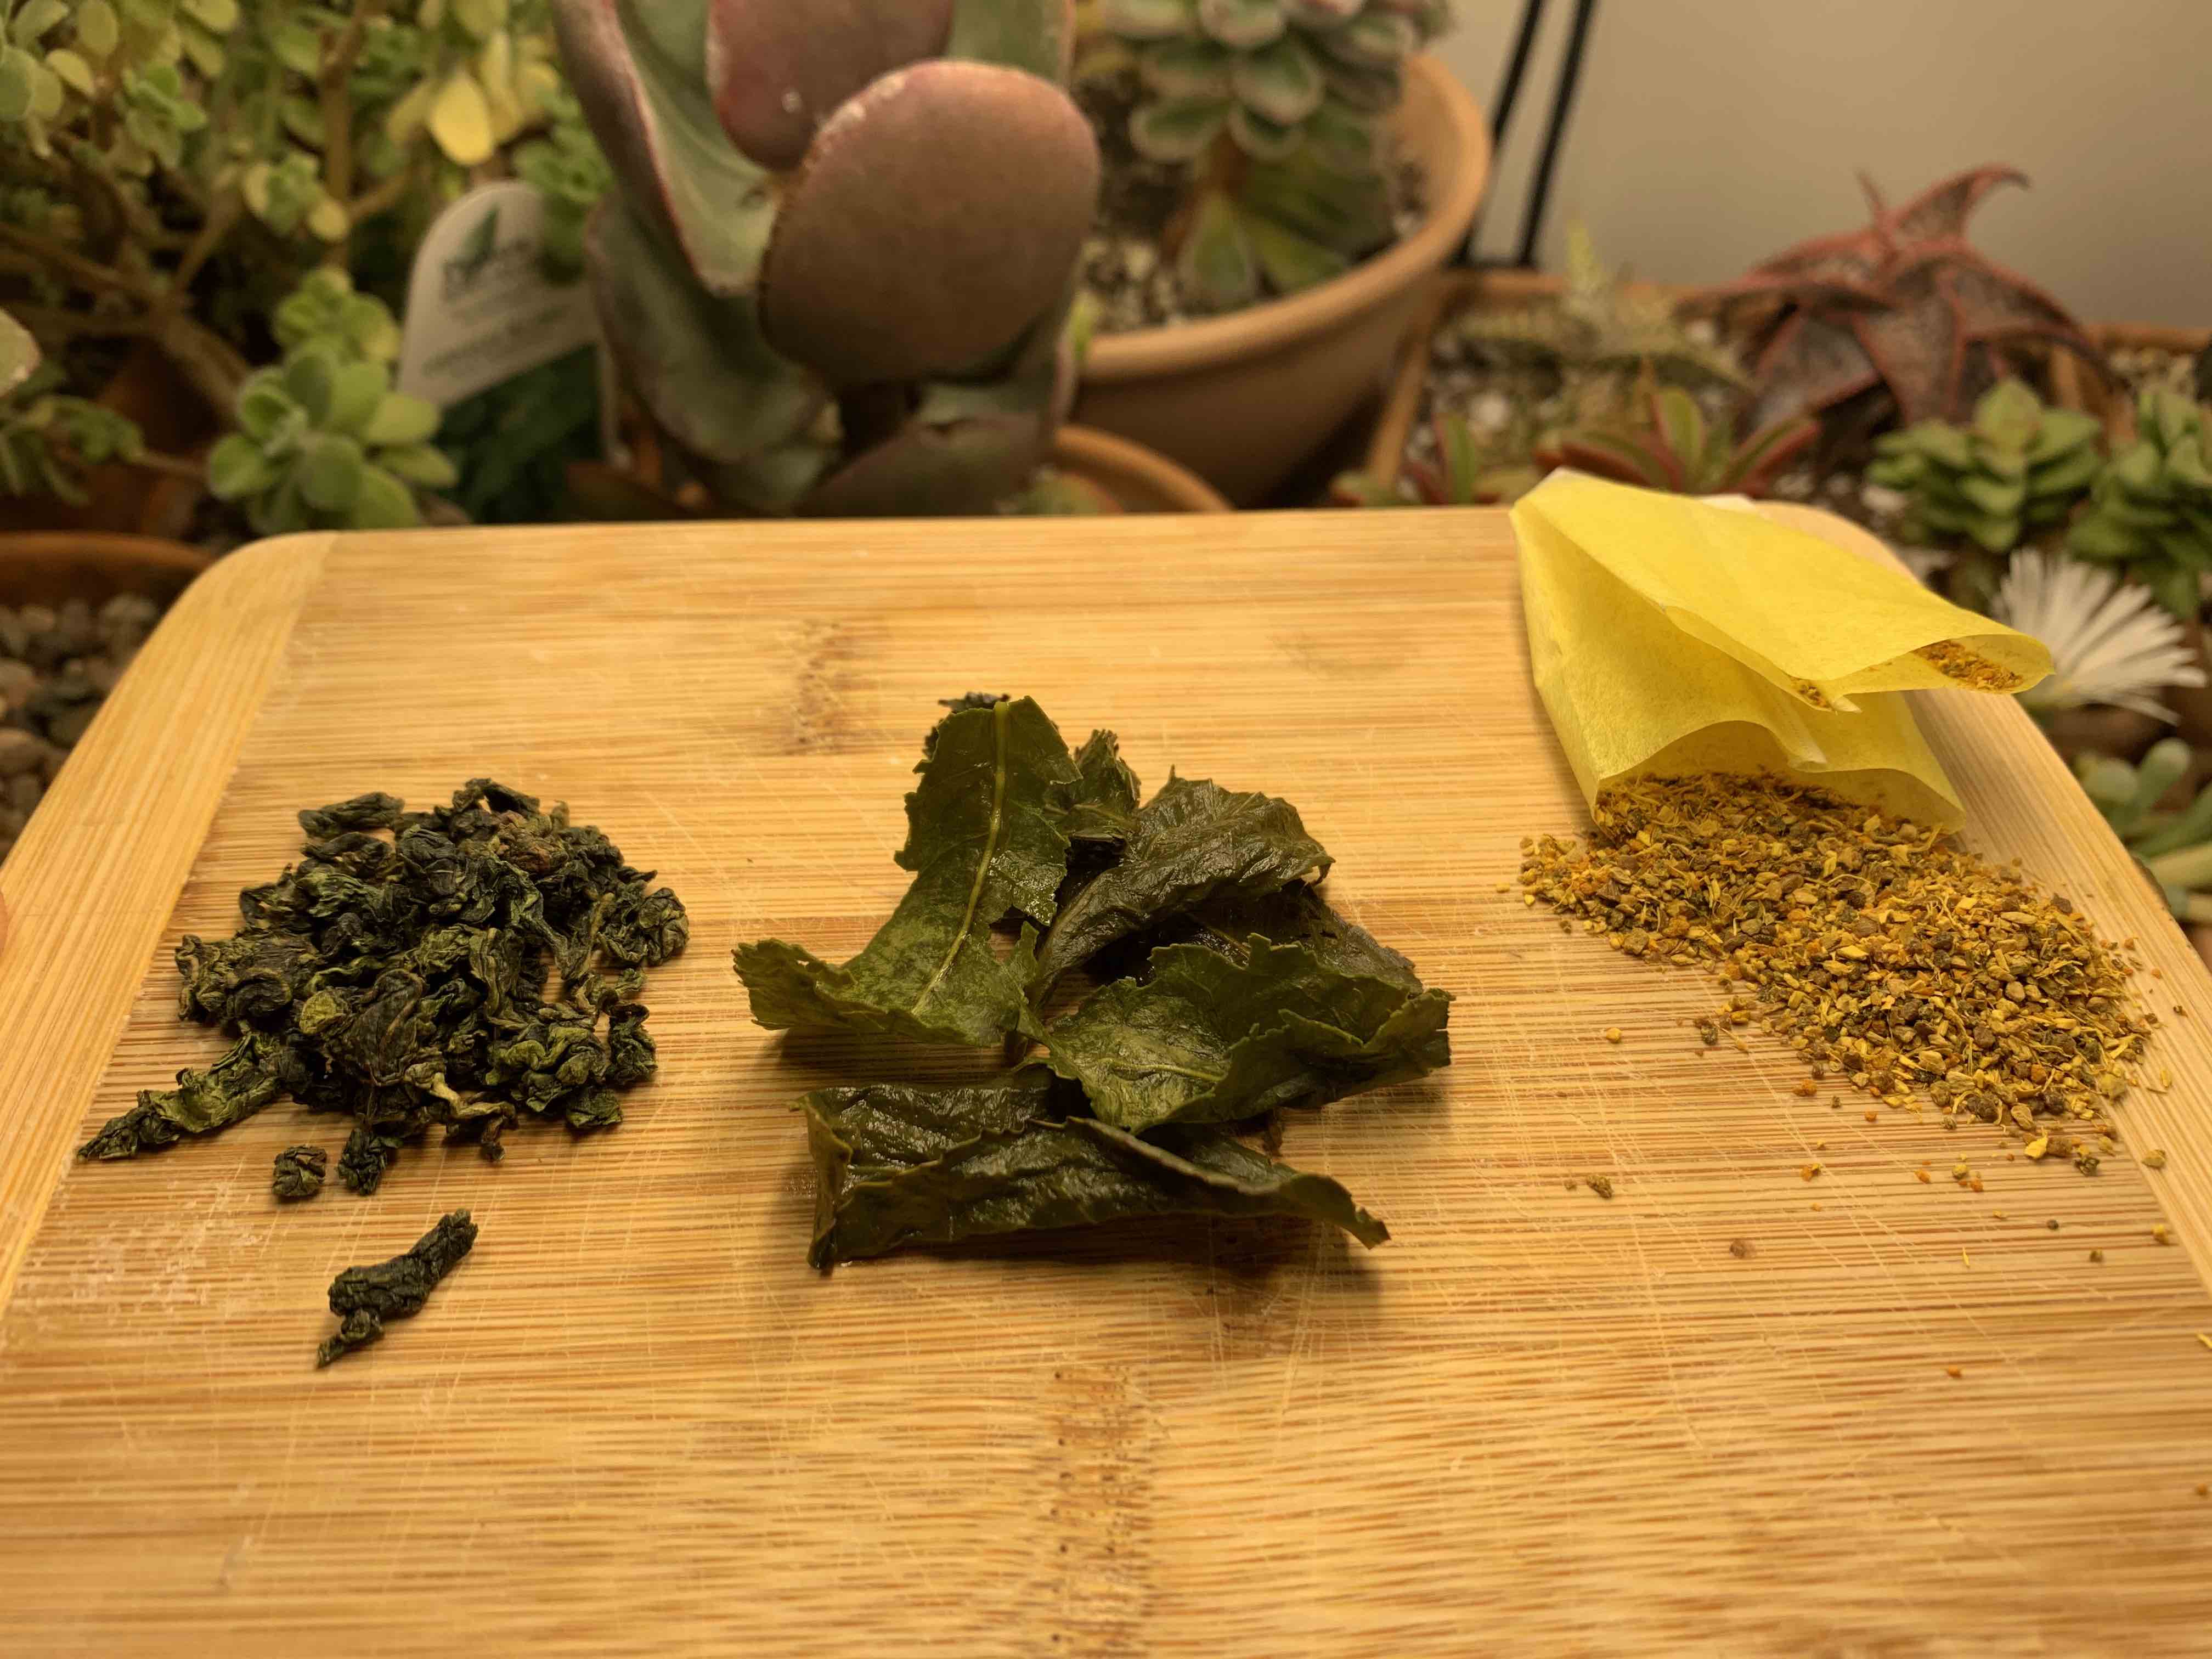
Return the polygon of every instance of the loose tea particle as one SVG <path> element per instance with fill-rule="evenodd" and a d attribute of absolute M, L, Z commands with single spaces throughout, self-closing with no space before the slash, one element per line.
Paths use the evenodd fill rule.
<path fill-rule="evenodd" d="M 301 1145 L 288 1148 L 275 1156 L 271 1186 L 276 1197 L 283 1202 L 299 1201 L 315 1197 L 322 1188 L 328 1168 L 328 1153 L 319 1146 Z"/>
<path fill-rule="evenodd" d="M 444 1215 L 411 1249 L 382 1263 L 344 1269 L 329 1289 L 328 1307 L 342 1322 L 339 1330 L 324 1341 L 318 1349 L 317 1367 L 325 1367 L 347 1352 L 381 1340 L 386 1320 L 413 1316 L 424 1304 L 431 1291 L 471 1252 L 478 1231 L 467 1209 Z"/>
<path fill-rule="evenodd" d="M 2038 1122 L 2059 1119 L 2087 1133 L 2110 1131 L 2105 1111 L 2124 1094 L 2150 1029 L 2129 994 L 2130 968 L 2067 900 L 2042 894 L 2016 869 L 1992 865 L 1962 849 L 1949 835 L 1782 778 L 1704 775 L 1632 780 L 1601 794 L 1585 845 L 1546 836 L 1523 842 L 1522 880 L 1528 899 L 1542 901 L 1627 954 L 1650 962 L 1711 968 L 1732 995 L 1729 1012 L 1744 1008 L 1799 1052 L 1815 1077 L 1832 1072 L 1895 1107 L 1922 1095 L 1940 1109 L 2028 1133 L 2030 1157 L 2065 1151 L 2087 1174 L 2097 1159 Z"/>
<path fill-rule="evenodd" d="M 1584 1184 L 1601 1199 L 1610 1200 L 1614 1195 L 1613 1183 L 1609 1177 L 1603 1176 L 1595 1176 L 1586 1178 Z"/>

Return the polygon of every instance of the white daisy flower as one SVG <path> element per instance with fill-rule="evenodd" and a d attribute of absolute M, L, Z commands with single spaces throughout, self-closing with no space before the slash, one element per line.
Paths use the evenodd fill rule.
<path fill-rule="evenodd" d="M 1997 619 L 2045 643 L 2055 660 L 2053 675 L 2020 696 L 2029 708 L 2047 711 L 2097 704 L 2130 708 L 2171 722 L 2177 717 L 2156 696 L 2168 686 L 2203 687 L 2208 681 L 2178 621 L 2141 586 L 2125 581 L 2112 570 L 2030 550 L 2014 556 L 1991 608 Z"/>

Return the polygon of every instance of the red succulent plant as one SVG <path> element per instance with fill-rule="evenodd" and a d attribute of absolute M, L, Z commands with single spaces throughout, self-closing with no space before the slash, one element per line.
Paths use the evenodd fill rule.
<path fill-rule="evenodd" d="M 1966 222 L 1981 199 L 1997 185 L 2027 182 L 2014 168 L 1992 166 L 1966 171 L 1932 186 L 1899 208 L 1890 209 L 1870 179 L 1861 177 L 1874 218 L 1858 231 L 1805 241 L 1766 260 L 1737 280 L 1694 295 L 1690 304 L 1710 307 L 1751 299 L 1782 301 L 1780 313 L 1764 330 L 1753 359 L 1759 397 L 1750 418 L 1756 427 L 1803 413 L 1821 413 L 1879 385 L 1887 390 L 1905 423 L 1931 418 L 1965 422 L 1978 396 L 2004 374 L 2006 348 L 2037 339 L 2074 351 L 2102 371 L 2101 357 L 2059 302 L 2031 282 L 1986 258 L 1966 239 Z"/>

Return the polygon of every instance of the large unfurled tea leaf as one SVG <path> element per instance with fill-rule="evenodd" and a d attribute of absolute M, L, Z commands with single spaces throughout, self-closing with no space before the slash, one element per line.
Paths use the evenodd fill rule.
<path fill-rule="evenodd" d="M 1147 1141 L 1090 1118 L 1048 1116 L 1059 1098 L 1048 1086 L 1026 1083 L 1000 1089 L 925 1090 L 896 1085 L 817 1091 L 803 1100 L 819 1183 L 812 1265 L 881 1254 L 902 1245 L 1173 1212 L 1300 1216 L 1336 1225 L 1370 1247 L 1388 1238 L 1388 1228 L 1360 1207 L 1337 1182 L 1275 1163 L 1218 1130 L 1175 1128 Z"/>
<path fill-rule="evenodd" d="M 1259 896 L 1233 890 L 1215 896 L 1148 938 L 1152 945 L 1195 943 L 1241 963 L 1248 962 L 1255 938 L 1279 945 L 1301 945 L 1311 950 L 1322 966 L 1338 974 L 1381 978 L 1419 991 L 1422 983 L 1409 960 L 1336 911 L 1314 886 L 1300 883 Z"/>
<path fill-rule="evenodd" d="M 1030 698 L 956 708 L 933 731 L 918 769 L 921 782 L 908 795 L 908 837 L 896 860 L 915 878 L 894 914 L 859 955 L 842 965 L 829 964 L 799 945 L 771 939 L 738 948 L 734 957 L 757 1023 L 770 1029 L 854 1030 L 927 1042 L 988 1045 L 1007 1032 L 1036 1030 L 1024 994 L 1036 962 L 1027 933 L 1009 959 L 1001 963 L 992 948 L 990 928 L 1010 914 L 1044 925 L 1052 921 L 1069 851 L 1067 822 L 1079 780 L 1076 766 L 1054 725 Z"/>
<path fill-rule="evenodd" d="M 1393 978 L 1339 971 L 1307 944 L 1274 945 L 1252 935 L 1241 959 L 1196 944 L 1164 946 L 1152 952 L 1149 978 L 1110 982 L 1045 1030 L 1048 1064 L 1056 1073 L 1080 1084 L 1098 1118 L 1127 1129 L 1142 1130 L 1169 1122 L 1229 1121 L 1278 1108 L 1317 1104 L 1449 1065 L 1449 994 Z"/>
<path fill-rule="evenodd" d="M 1122 857 L 1072 896 L 1048 934 L 1039 955 L 1036 984 L 1039 997 L 1061 973 L 1083 963 L 1102 948 L 1228 891 L 1255 895 L 1277 890 L 1308 875 L 1325 874 L 1332 860 L 1324 848 L 1309 835 L 1290 803 L 1255 793 L 1231 793 L 1208 781 L 1172 778 L 1139 812 Z"/>

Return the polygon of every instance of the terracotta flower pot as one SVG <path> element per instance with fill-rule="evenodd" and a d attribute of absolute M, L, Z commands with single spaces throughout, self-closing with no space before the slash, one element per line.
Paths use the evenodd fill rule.
<path fill-rule="evenodd" d="M 157 537 L 112 532 L 65 531 L 0 533 L 0 605 L 54 605 L 75 597 L 97 605 L 121 592 L 142 592 L 167 605 L 215 561 L 210 554 L 185 544 Z"/>
<path fill-rule="evenodd" d="M 1133 513 L 1224 513 L 1231 510 L 1229 503 L 1206 483 L 1175 462 L 1124 439 L 1075 426 L 1062 426 L 1055 434 L 1050 463 L 1089 486 L 1110 504 L 1108 510 Z M 690 505 L 664 490 L 656 462 L 650 471 L 596 461 L 571 462 L 568 473 L 571 494 L 585 519 L 623 521 L 714 516 L 704 505 Z"/>
<path fill-rule="evenodd" d="M 1205 320 L 1099 337 L 1091 346 L 1073 416 L 1082 424 L 1136 441 L 1192 469 L 1239 506 L 1261 501 L 1378 389 L 1429 278 L 1464 240 L 1487 180 L 1490 149 L 1486 129 L 1474 99 L 1438 61 L 1425 56 L 1410 64 L 1395 125 L 1407 150 L 1427 174 L 1429 216 L 1413 235 L 1339 277 L 1302 294 Z"/>

